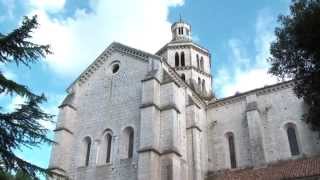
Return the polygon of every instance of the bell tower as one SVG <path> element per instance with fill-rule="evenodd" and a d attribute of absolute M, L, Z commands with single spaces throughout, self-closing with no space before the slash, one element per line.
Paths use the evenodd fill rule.
<path fill-rule="evenodd" d="M 156 54 L 161 56 L 165 58 L 169 65 L 176 70 L 176 71 L 181 77 L 186 82 L 201 96 L 204 98 L 209 98 L 213 97 L 212 87 L 211 64 L 211 56 L 209 51 L 201 46 L 192 41 L 192 36 L 191 25 L 184 21 L 180 17 L 180 20 L 172 24 L 171 28 L 172 36 L 172 40 L 158 51 Z"/>
<path fill-rule="evenodd" d="M 172 35 L 172 39 L 173 41 L 182 40 L 191 40 L 191 26 L 188 24 L 184 22 L 180 19 L 181 20 L 177 22 L 173 24 L 172 23 L 171 29 Z"/>

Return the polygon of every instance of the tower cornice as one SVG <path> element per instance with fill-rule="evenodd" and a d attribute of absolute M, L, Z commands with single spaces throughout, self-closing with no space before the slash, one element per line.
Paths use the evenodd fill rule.
<path fill-rule="evenodd" d="M 195 50 L 199 51 L 210 57 L 211 57 L 211 55 L 208 49 L 205 48 L 192 41 L 171 41 L 165 45 L 159 50 L 156 53 L 156 55 L 158 55 L 162 54 L 165 50 L 170 49 L 180 49 L 191 48 Z"/>

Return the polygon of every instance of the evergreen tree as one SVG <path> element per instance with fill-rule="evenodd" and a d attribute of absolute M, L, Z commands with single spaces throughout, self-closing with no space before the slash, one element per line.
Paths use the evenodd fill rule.
<path fill-rule="evenodd" d="M 279 16 L 280 27 L 276 28 L 275 33 L 277 38 L 271 45 L 271 56 L 269 59 L 272 65 L 269 71 L 276 76 L 283 78 L 291 78 L 296 80 L 294 91 L 299 98 L 303 98 L 307 105 L 308 109 L 303 118 L 306 122 L 310 124 L 312 129 L 318 131 L 320 136 L 320 0 L 293 0 L 290 9 L 290 15 L 283 15 Z"/>
<path fill-rule="evenodd" d="M 42 121 L 52 121 L 52 115 L 45 113 L 39 105 L 47 100 L 43 94 L 38 95 L 30 91 L 27 86 L 18 83 L 5 77 L 2 71 L 0 69 L 0 93 L 11 96 L 15 95 L 20 96 L 26 99 L 24 103 L 11 112 L 6 112 L 0 106 L 0 174 L 4 174 L 10 172 L 18 172 L 31 177 L 31 179 L 37 179 L 37 174 L 52 175 L 52 173 L 46 169 L 33 164 L 24 160 L 16 155 L 14 151 L 26 147 L 30 148 L 37 147 L 43 143 L 55 143 L 50 139 L 46 137 L 48 130 L 39 123 Z M 0 34 L 0 63 L 4 64 L 15 63 L 17 66 L 21 64 L 30 67 L 30 64 L 34 63 L 45 57 L 47 54 L 51 53 L 48 45 L 39 45 L 28 41 L 31 37 L 32 32 L 38 25 L 36 15 L 31 18 L 25 17 L 24 18 L 20 27 L 7 34 Z"/>

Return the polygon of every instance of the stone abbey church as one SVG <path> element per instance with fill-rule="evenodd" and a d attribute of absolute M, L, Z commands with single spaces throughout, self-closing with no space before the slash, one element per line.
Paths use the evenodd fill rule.
<path fill-rule="evenodd" d="M 265 169 L 280 162 L 295 163 L 307 163 L 312 160 L 316 161 L 316 156 L 320 154 L 320 145 L 316 133 L 311 131 L 305 122 L 301 121 L 301 117 L 305 110 L 303 100 L 297 98 L 293 92 L 294 81 L 284 82 L 220 99 L 215 98 L 212 88 L 214 82 L 211 73 L 213 61 L 209 51 L 203 47 L 193 42 L 191 38 L 191 26 L 180 20 L 171 26 L 172 40 L 165 45 L 155 54 L 148 53 L 116 42 L 112 43 L 67 89 L 68 95 L 59 107 L 60 111 L 57 126 L 55 130 L 55 139 L 58 143 L 52 147 L 50 163 L 49 168 L 68 177 L 73 180 L 204 180 L 211 176 L 222 179 L 234 179 L 231 174 L 246 170 Z M 312 164 L 318 164 L 320 170 L 320 160 Z M 295 173 L 302 169 L 297 166 Z M 269 171 L 268 175 L 277 174 Z M 274 177 L 265 179 L 278 179 Z"/>

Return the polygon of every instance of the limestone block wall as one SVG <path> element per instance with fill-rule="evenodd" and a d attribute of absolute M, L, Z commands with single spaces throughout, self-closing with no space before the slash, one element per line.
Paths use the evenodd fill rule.
<path fill-rule="evenodd" d="M 207 110 L 208 132 L 208 147 L 209 155 L 208 159 L 209 163 L 209 170 L 214 171 L 216 170 L 230 168 L 229 148 L 226 135 L 229 132 L 233 132 L 235 139 L 235 151 L 239 166 L 247 166 L 251 165 L 251 159 L 249 145 L 249 135 L 248 126 L 246 120 L 245 112 L 246 108 L 246 103 L 245 99 L 239 98 L 233 102 L 229 104 L 221 105 L 211 108 Z"/>
<path fill-rule="evenodd" d="M 200 60 L 201 56 L 203 58 L 204 66 L 204 71 L 207 73 L 211 73 L 210 58 L 207 53 L 204 53 L 195 49 L 191 49 L 191 54 L 192 62 L 194 67 L 197 67 L 197 60 L 196 62 L 197 56 L 196 58 L 197 54 Z"/>
<path fill-rule="evenodd" d="M 141 81 L 145 76 L 148 70 L 148 61 L 136 57 L 130 56 L 118 52 L 114 52 L 107 59 L 105 63 L 84 83 L 75 92 L 77 95 L 77 102 L 75 106 L 77 109 L 77 121 L 78 127 L 74 133 L 75 139 L 71 147 L 72 151 L 72 161 L 70 177 L 76 179 L 129 179 L 136 179 L 137 175 L 137 169 L 138 157 L 137 150 L 139 146 L 141 93 L 142 89 L 142 85 Z M 131 127 L 134 131 L 134 140 L 133 157 L 130 159 L 124 159 L 121 156 L 121 144 L 125 141 L 121 138 L 125 127 Z M 101 146 L 102 134 L 107 130 L 112 132 L 111 163 L 99 164 L 98 158 L 104 156 L 99 156 Z M 91 147 L 89 164 L 86 168 L 82 163 L 84 154 L 81 150 L 83 147 L 83 139 L 88 136 L 92 142 Z M 112 65 L 115 63 L 119 64 L 119 71 L 113 74 L 112 71 Z"/>
<path fill-rule="evenodd" d="M 237 167 L 255 167 L 281 160 L 301 158 L 313 156 L 319 154 L 320 150 L 319 141 L 316 137 L 316 133 L 312 132 L 308 127 L 306 123 L 300 119 L 305 109 L 303 101 L 295 96 L 292 89 L 292 83 L 285 83 L 264 88 L 249 92 L 242 95 L 224 99 L 208 106 L 207 114 L 208 128 L 208 152 L 209 150 L 208 165 L 209 171 L 213 171 L 230 168 L 231 166 L 230 162 L 229 147 L 228 141 L 226 137 L 226 132 L 232 132 L 234 135 L 234 139 Z M 289 122 L 296 127 L 296 133 L 300 154 L 292 157 L 289 145 L 288 135 L 286 129 Z"/>
<path fill-rule="evenodd" d="M 298 99 L 293 92 L 292 88 L 286 88 L 281 90 L 270 93 L 265 92 L 257 94 L 257 101 L 261 116 L 262 120 L 262 124 L 263 136 L 265 151 L 266 161 L 271 162 L 276 161 L 282 159 L 288 159 L 292 158 L 289 146 L 288 138 L 286 130 L 286 126 L 289 122 L 296 126 L 296 131 L 299 148 L 301 152 L 297 158 L 305 156 L 312 156 L 316 155 L 320 153 L 320 143 L 315 132 L 312 132 L 306 123 L 301 120 L 303 114 L 305 110 L 305 106 L 302 99 Z"/>

